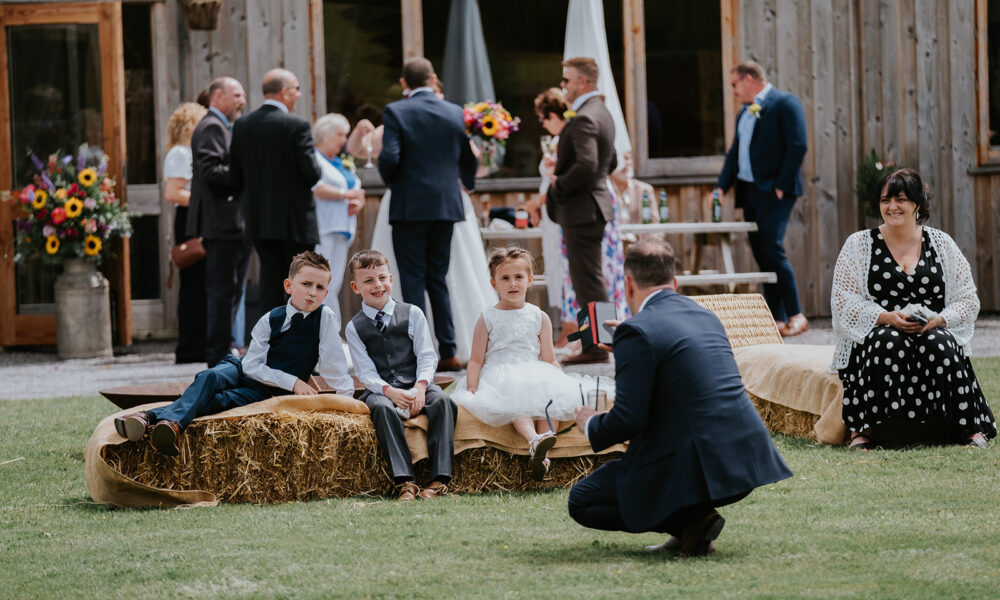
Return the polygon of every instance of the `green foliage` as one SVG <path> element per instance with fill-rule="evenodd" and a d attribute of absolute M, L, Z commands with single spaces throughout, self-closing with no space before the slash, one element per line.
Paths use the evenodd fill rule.
<path fill-rule="evenodd" d="M 895 163 L 891 158 L 884 158 L 877 155 L 873 148 L 857 167 L 855 191 L 860 206 L 868 217 L 878 218 L 880 214 L 878 208 L 878 203 L 880 192 L 878 185 L 886 175 L 904 167 Z"/>
<path fill-rule="evenodd" d="M 720 510 L 728 520 L 715 552 L 705 559 L 685 560 L 642 552 L 642 545 L 662 542 L 664 536 L 588 530 L 571 521 L 566 510 L 567 492 L 453 496 L 401 505 L 384 498 L 335 499 L 282 505 L 233 505 L 185 510 L 123 510 L 92 504 L 84 484 L 82 448 L 94 428 L 115 407 L 100 397 L 0 402 L 0 598 L 434 598 L 770 598 L 994 598 L 1000 574 L 1000 530 L 996 525 L 996 499 L 1000 494 L 1000 442 L 983 451 L 961 447 L 925 447 L 864 453 L 776 435 L 776 444 L 794 472 L 794 478 L 759 489 L 741 502 Z M 973 359 L 982 387 L 997 413 L 1000 390 L 1000 357 Z"/>

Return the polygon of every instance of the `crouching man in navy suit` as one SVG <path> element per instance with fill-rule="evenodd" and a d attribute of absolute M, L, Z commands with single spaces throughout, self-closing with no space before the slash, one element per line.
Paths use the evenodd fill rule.
<path fill-rule="evenodd" d="M 339 335 L 340 323 L 338 315 L 324 303 L 331 275 L 328 260 L 310 250 L 294 256 L 283 288 L 291 300 L 262 316 L 252 330 L 252 340 L 245 357 L 226 356 L 214 367 L 200 372 L 178 400 L 169 405 L 149 411 L 142 411 L 114 419 L 118 434 L 138 442 L 151 427 L 151 442 L 161 453 L 174 456 L 180 454 L 180 434 L 196 417 L 213 414 L 281 395 L 314 395 L 318 393 L 307 382 L 314 369 L 340 394 L 351 396 L 354 388 Z"/>
<path fill-rule="evenodd" d="M 570 517 L 586 527 L 637 533 L 651 531 L 673 535 L 666 543 L 648 549 L 679 549 L 683 556 L 704 556 L 726 523 L 714 508 L 739 501 L 755 488 L 792 476 L 775 447 L 763 423 L 746 394 L 725 330 L 716 316 L 687 297 L 677 294 L 672 247 L 662 241 L 646 240 L 631 246 L 625 258 L 626 298 L 634 316 L 618 325 L 613 340 L 617 382 L 615 403 L 610 411 L 596 412 L 588 407 L 577 408 L 577 422 L 596 452 L 626 441 L 630 442 L 624 458 L 607 463 L 573 487 L 569 496 Z"/>

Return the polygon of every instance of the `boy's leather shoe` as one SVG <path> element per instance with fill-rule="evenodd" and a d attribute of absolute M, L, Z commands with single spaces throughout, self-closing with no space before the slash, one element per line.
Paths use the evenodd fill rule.
<path fill-rule="evenodd" d="M 160 420 L 154 425 L 151 435 L 151 440 L 153 445 L 160 453 L 170 456 L 177 456 L 181 453 L 179 444 L 181 433 L 181 428 L 177 422 L 166 420 Z"/>
<path fill-rule="evenodd" d="M 142 439 L 154 418 L 151 412 L 144 411 L 133 413 L 115 418 L 114 423 L 116 431 L 119 435 L 132 441 L 138 441 Z"/>
<path fill-rule="evenodd" d="M 397 501 L 402 501 L 406 502 L 415 500 L 419 491 L 418 486 L 412 481 L 407 481 L 397 485 L 396 489 L 397 497 Z"/>
<path fill-rule="evenodd" d="M 447 493 L 447 485 L 439 481 L 433 481 L 428 487 L 421 491 L 418 495 L 419 498 L 427 500 L 433 499 L 439 496 Z"/>

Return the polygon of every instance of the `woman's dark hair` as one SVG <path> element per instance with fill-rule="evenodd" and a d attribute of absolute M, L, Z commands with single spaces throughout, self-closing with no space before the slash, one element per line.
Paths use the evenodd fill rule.
<path fill-rule="evenodd" d="M 916 220 L 917 224 L 923 224 L 930 217 L 929 204 L 932 195 L 926 188 L 918 172 L 914 169 L 904 168 L 895 171 L 885 176 L 877 185 L 878 195 L 873 198 L 875 214 L 879 213 L 879 204 L 884 191 L 884 197 L 893 197 L 901 194 L 917 205 L 917 215 Z"/>

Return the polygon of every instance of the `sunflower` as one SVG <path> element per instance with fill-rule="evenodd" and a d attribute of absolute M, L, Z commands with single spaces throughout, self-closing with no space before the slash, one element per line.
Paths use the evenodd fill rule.
<path fill-rule="evenodd" d="M 102 244 L 101 239 L 93 235 L 88 235 L 84 241 L 84 252 L 89 256 L 96 256 L 102 249 Z"/>
<path fill-rule="evenodd" d="M 40 189 L 35 191 L 34 199 L 30 202 L 33 209 L 38 210 L 44 207 L 48 198 L 48 195 L 46 191 Z"/>
<path fill-rule="evenodd" d="M 75 218 L 81 215 L 84 206 L 82 201 L 77 198 L 70 198 L 65 205 L 65 213 L 67 218 Z"/>
<path fill-rule="evenodd" d="M 94 184 L 97 180 L 97 173 L 95 169 L 91 168 L 86 168 L 81 171 L 78 175 L 78 180 L 81 185 L 85 187 L 89 187 Z"/>
<path fill-rule="evenodd" d="M 492 116 L 488 116 L 483 119 L 482 124 L 482 131 L 483 135 L 490 136 L 494 136 L 499 129 L 499 123 Z"/>
<path fill-rule="evenodd" d="M 46 241 L 45 248 L 46 252 L 50 255 L 54 255 L 59 251 L 60 243 L 59 239 L 53 235 L 49 235 Z"/>

